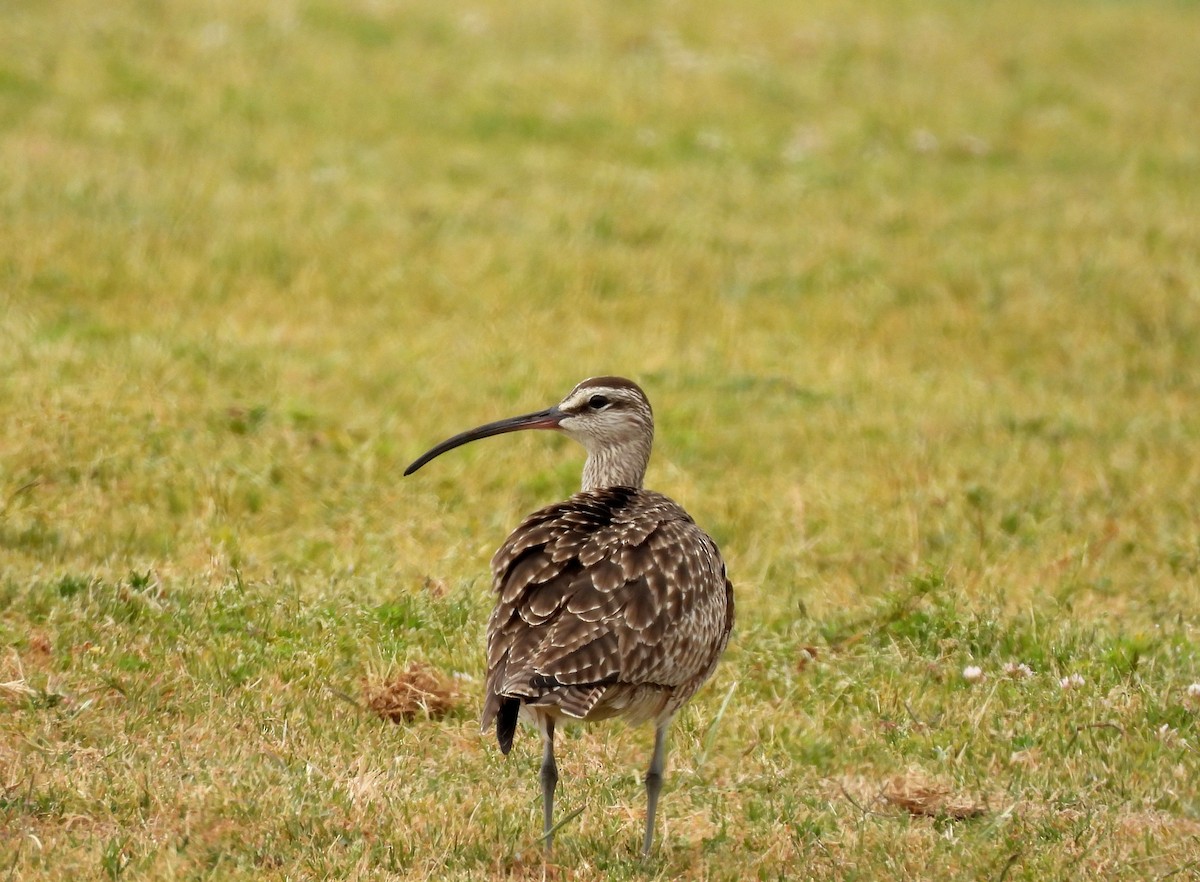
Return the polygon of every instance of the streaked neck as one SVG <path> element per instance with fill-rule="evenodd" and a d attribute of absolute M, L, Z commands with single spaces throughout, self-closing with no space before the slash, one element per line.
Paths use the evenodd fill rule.
<path fill-rule="evenodd" d="M 641 488 L 647 467 L 650 453 L 650 445 L 631 442 L 621 446 L 609 446 L 589 452 L 583 470 L 582 489 L 586 491 L 618 486 Z"/>

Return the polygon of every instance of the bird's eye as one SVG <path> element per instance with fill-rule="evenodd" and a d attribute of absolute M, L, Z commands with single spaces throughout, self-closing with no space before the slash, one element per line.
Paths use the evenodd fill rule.
<path fill-rule="evenodd" d="M 592 395 L 588 402 L 589 407 L 595 410 L 600 410 L 610 405 L 610 401 L 605 395 Z"/>

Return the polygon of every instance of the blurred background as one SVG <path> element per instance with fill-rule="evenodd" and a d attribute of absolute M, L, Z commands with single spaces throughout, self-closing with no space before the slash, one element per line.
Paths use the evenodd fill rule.
<path fill-rule="evenodd" d="M 1100 592 L 1106 606 L 1195 587 L 1200 297 L 1200 67 L 1191 62 L 1198 11 L 1192 3 L 793 4 L 275 2 L 12 3 L 0 10 L 0 377 L 3 552 L 11 579 L 69 570 L 116 574 L 146 565 L 183 580 L 216 556 L 253 575 L 369 570 L 412 581 L 451 538 L 471 543 L 469 567 L 521 512 L 574 489 L 580 452 L 540 436 L 480 444 L 401 486 L 400 468 L 433 441 L 481 421 L 551 403 L 584 376 L 619 372 L 643 382 L 661 427 L 649 483 L 681 499 L 729 548 L 743 582 L 794 599 L 846 601 L 916 571 L 955 569 L 967 588 L 1010 596 Z"/>

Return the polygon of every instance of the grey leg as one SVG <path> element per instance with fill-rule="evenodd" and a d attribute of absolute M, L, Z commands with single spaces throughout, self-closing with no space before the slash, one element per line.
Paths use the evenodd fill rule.
<path fill-rule="evenodd" d="M 665 768 L 665 748 L 666 734 L 669 722 L 664 722 L 656 728 L 653 755 L 645 779 L 647 798 L 647 812 L 643 852 L 643 858 L 648 857 L 652 848 L 658 799 L 662 788 Z"/>
<path fill-rule="evenodd" d="M 543 796 L 543 809 L 545 849 L 549 851 L 552 846 L 552 824 L 554 797 L 558 776 L 554 755 L 554 719 L 547 716 L 540 719 L 543 738 L 543 757 L 539 775 Z"/>

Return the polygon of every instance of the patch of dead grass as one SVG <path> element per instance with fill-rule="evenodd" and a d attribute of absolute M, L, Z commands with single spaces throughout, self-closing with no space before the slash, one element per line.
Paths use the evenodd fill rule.
<path fill-rule="evenodd" d="M 915 816 L 958 820 L 979 817 L 991 809 L 986 798 L 980 798 L 956 790 L 952 784 L 918 769 L 911 769 L 902 774 L 895 775 L 881 783 L 862 776 L 850 776 L 832 782 L 843 796 L 864 812 L 881 805 L 897 808 Z"/>
<path fill-rule="evenodd" d="M 0 670 L 0 696 L 12 699 L 23 699 L 37 694 L 37 690 L 28 685 L 20 658 L 14 649 L 11 653 L 7 662 Z"/>
<path fill-rule="evenodd" d="M 918 770 L 911 770 L 904 774 L 894 776 L 882 789 L 881 798 L 886 804 L 900 808 L 914 815 L 940 818 L 963 819 L 978 817 L 989 811 L 987 803 L 965 793 L 957 792 L 950 784 L 929 776 Z"/>
<path fill-rule="evenodd" d="M 371 710 L 382 718 L 398 724 L 411 722 L 419 718 L 433 720 L 444 718 L 461 703 L 461 697 L 453 681 L 424 664 L 417 662 L 383 682 L 363 681 L 363 689 L 367 704 Z"/>

